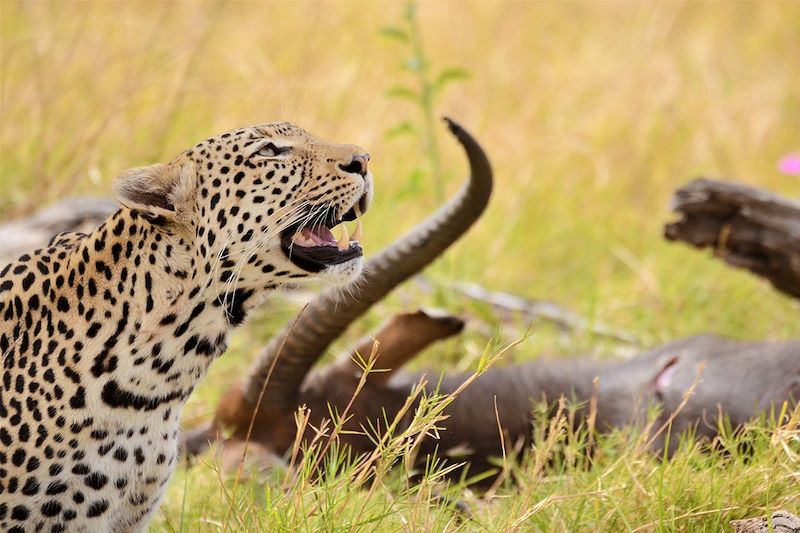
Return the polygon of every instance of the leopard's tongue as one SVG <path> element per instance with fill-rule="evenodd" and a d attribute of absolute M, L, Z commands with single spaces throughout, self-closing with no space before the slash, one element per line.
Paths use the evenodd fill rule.
<path fill-rule="evenodd" d="M 319 226 L 312 228 L 305 228 L 303 229 L 292 237 L 292 242 L 296 245 L 305 247 L 324 246 L 337 246 L 337 242 L 330 229 L 324 226 Z"/>
<path fill-rule="evenodd" d="M 352 241 L 358 242 L 362 234 L 362 227 L 360 219 L 351 237 L 347 227 L 343 224 L 340 225 L 341 236 L 337 239 L 333 234 L 330 229 L 324 226 L 316 226 L 312 228 L 304 228 L 292 237 L 292 244 L 304 247 L 327 246 L 333 246 L 342 251 L 349 250 Z"/>

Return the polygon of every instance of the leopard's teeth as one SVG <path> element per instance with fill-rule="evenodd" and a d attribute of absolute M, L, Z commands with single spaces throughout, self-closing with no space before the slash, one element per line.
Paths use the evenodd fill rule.
<path fill-rule="evenodd" d="M 363 229 L 361 219 L 360 221 L 360 217 L 357 221 L 355 229 L 352 234 L 351 239 L 354 241 L 360 241 L 363 235 Z"/>
<path fill-rule="evenodd" d="M 341 228 L 342 234 L 340 238 L 339 238 L 337 242 L 337 246 L 340 251 L 345 251 L 349 249 L 350 245 L 350 239 L 349 232 L 346 225 L 342 223 Z"/>

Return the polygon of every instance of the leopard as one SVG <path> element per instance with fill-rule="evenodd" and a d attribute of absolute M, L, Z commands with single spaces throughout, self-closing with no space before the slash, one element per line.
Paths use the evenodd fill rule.
<path fill-rule="evenodd" d="M 0 270 L 0 349 L 3 357 L 0 381 L 0 530 L 15 533 L 30 531 L 136 532 L 146 530 L 179 460 L 181 412 L 189 396 L 215 360 L 226 351 L 229 335 L 279 287 L 312 279 L 342 285 L 357 278 L 363 266 L 362 217 L 373 201 L 373 179 L 367 151 L 357 145 L 329 143 L 288 122 L 278 122 L 240 128 L 202 141 L 169 161 L 123 171 L 111 187 L 121 207 L 93 232 L 58 234 L 45 248 L 25 253 Z"/>

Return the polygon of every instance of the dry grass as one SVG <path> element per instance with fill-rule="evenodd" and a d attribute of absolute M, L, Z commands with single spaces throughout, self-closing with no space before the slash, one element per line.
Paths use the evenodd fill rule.
<path fill-rule="evenodd" d="M 800 145 L 799 3 L 423 3 L 419 13 L 421 34 L 434 65 L 466 67 L 472 79 L 446 89 L 436 110 L 457 117 L 484 141 L 496 168 L 497 192 L 484 219 L 430 276 L 440 282 L 463 278 L 496 289 L 561 302 L 578 312 L 634 334 L 646 345 L 705 330 L 745 338 L 785 338 L 799 335 L 798 306 L 775 294 L 767 285 L 682 246 L 661 241 L 671 190 L 697 175 L 730 177 L 797 197 L 800 181 L 776 172 L 777 159 Z M 435 190 L 418 136 L 386 137 L 386 130 L 405 119 L 418 120 L 413 104 L 383 95 L 391 86 L 415 80 L 402 66 L 406 51 L 378 31 L 402 19 L 402 3 L 2 3 L 0 9 L 2 78 L 0 82 L 0 217 L 12 217 L 58 198 L 77 193 L 107 194 L 113 177 L 126 168 L 168 158 L 201 138 L 244 124 L 288 119 L 323 137 L 366 145 L 373 157 L 379 199 L 366 221 L 368 251 L 385 245 L 435 207 Z M 778 433 L 754 429 L 755 453 L 750 457 L 700 454 L 692 443 L 670 464 L 633 452 L 634 434 L 602 438 L 601 454 L 588 470 L 571 464 L 520 471 L 522 489 L 500 490 L 491 504 L 475 500 L 476 520 L 463 522 L 429 496 L 436 480 L 412 488 L 395 471 L 367 491 L 351 491 L 347 475 L 281 493 L 279 484 L 255 485 L 229 493 L 210 469 L 194 468 L 177 476 L 156 529 L 216 530 L 229 505 L 234 505 L 232 529 L 420 530 L 475 529 L 508 530 L 719 530 L 728 518 L 799 503 L 796 494 L 798 463 L 773 442 Z M 220 390 L 256 352 L 258 345 L 296 310 L 276 304 L 234 337 L 230 351 L 191 401 L 189 416 L 207 415 Z M 544 350 L 568 353 L 608 347 L 589 335 L 563 337 L 542 324 L 513 355 L 520 359 Z M 447 367 L 458 357 L 479 357 L 487 339 L 476 333 L 438 349 L 420 364 Z M 367 318 L 362 330 L 392 310 L 442 301 L 409 287 Z M 446 191 L 454 191 L 465 163 L 442 128 L 440 134 Z M 451 295 L 444 301 L 450 309 L 486 318 L 486 310 Z"/>

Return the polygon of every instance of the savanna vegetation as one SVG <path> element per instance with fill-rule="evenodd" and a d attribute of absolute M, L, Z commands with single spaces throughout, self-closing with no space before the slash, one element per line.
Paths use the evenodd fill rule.
<path fill-rule="evenodd" d="M 492 159 L 497 182 L 491 205 L 477 226 L 426 273 L 427 284 L 408 283 L 368 314 L 337 348 L 341 348 L 394 312 L 432 305 L 469 318 L 468 332 L 428 351 L 413 365 L 436 369 L 474 369 L 501 354 L 493 365 L 549 354 L 619 356 L 700 331 L 745 339 L 782 339 L 800 336 L 800 308 L 764 282 L 684 246 L 665 242 L 661 235 L 672 190 L 699 175 L 736 179 L 795 197 L 800 193 L 799 178 L 779 173 L 776 161 L 800 145 L 800 40 L 798 3 L 420 3 L 49 3 L 0 3 L 0 60 L 0 216 L 7 221 L 68 195 L 108 195 L 113 178 L 128 167 L 166 160 L 202 138 L 245 124 L 289 119 L 321 137 L 368 147 L 376 180 L 377 200 L 364 220 L 366 254 L 390 243 L 457 189 L 466 166 L 461 153 L 440 123 L 439 114 L 454 116 L 480 138 Z M 779 425 L 764 419 L 737 435 L 725 431 L 714 453 L 689 438 L 669 462 L 648 452 L 645 440 L 635 429 L 606 435 L 567 430 L 562 416 L 537 423 L 537 443 L 520 465 L 498 458 L 498 467 L 509 474 L 487 493 L 470 488 L 471 478 L 446 482 L 440 465 L 432 463 L 419 482 L 409 482 L 403 435 L 394 435 L 368 465 L 328 455 L 321 480 L 312 475 L 316 454 L 266 477 L 224 477 L 213 452 L 177 472 L 152 531 L 515 531 L 646 531 L 655 530 L 720 531 L 732 519 L 800 508 L 800 412 Z M 231 346 L 189 401 L 186 425 L 209 418 L 223 389 L 245 374 L 261 346 L 299 310 L 297 302 L 279 295 L 231 339 Z M 545 320 L 501 322 L 489 308 L 450 289 L 459 280 L 558 304 L 631 339 L 623 342 L 595 334 L 592 327 L 566 332 Z M 430 423 L 436 411 L 421 411 L 418 428 Z M 594 454 L 583 453 L 591 440 Z"/>

